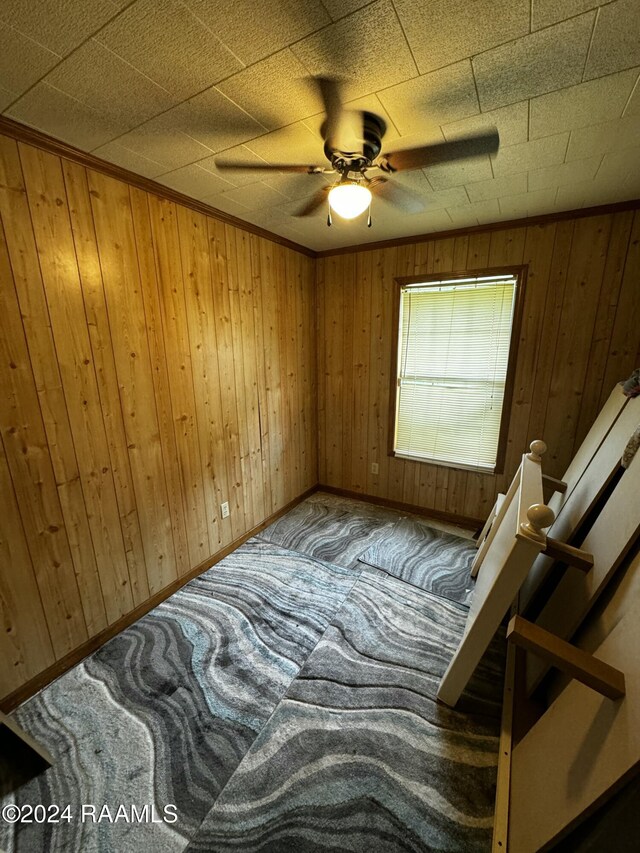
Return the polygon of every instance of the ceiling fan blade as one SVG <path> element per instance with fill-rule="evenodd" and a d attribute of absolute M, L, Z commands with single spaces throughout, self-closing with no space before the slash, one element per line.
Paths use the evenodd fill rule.
<path fill-rule="evenodd" d="M 324 203 L 331 188 L 329 184 L 316 192 L 298 212 L 294 214 L 297 217 L 304 217 L 312 214 Z"/>
<path fill-rule="evenodd" d="M 347 153 L 359 153 L 363 151 L 364 135 L 364 118 L 361 111 L 344 109 L 340 90 L 340 80 L 322 76 L 313 78 L 321 96 L 326 116 L 322 129 L 322 133 L 331 151 L 337 151 Z"/>
<path fill-rule="evenodd" d="M 386 171 L 397 171 L 418 169 L 441 163 L 464 159 L 497 152 L 499 145 L 499 134 L 496 130 L 491 132 L 442 143 L 438 143 L 418 148 L 396 151 L 385 155 L 381 164 L 381 168 Z"/>
<path fill-rule="evenodd" d="M 397 206 L 406 213 L 411 214 L 422 212 L 426 206 L 425 201 L 417 194 L 407 188 L 384 177 L 375 177 L 367 184 L 374 194 L 378 195 L 391 203 Z"/>
<path fill-rule="evenodd" d="M 332 170 L 327 170 L 322 166 L 298 164 L 276 164 L 235 161 L 216 160 L 215 164 L 218 170 L 223 170 L 270 171 L 314 174 Z"/>

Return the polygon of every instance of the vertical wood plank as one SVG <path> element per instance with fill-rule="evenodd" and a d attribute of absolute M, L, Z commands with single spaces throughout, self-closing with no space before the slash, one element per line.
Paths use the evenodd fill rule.
<path fill-rule="evenodd" d="M 138 605 L 149 597 L 149 589 L 142 537 L 135 497 L 112 345 L 101 271 L 85 168 L 69 161 L 63 161 L 64 177 L 76 255 L 83 294 L 88 328 L 98 384 L 103 419 L 109 450 L 120 515 L 120 523 L 124 541 L 134 604 Z"/>
<path fill-rule="evenodd" d="M 133 217 L 128 186 L 91 170 L 88 178 L 98 249 L 100 254 L 113 351 L 121 397 L 130 463 L 143 540 L 150 592 L 154 593 L 162 589 L 179 575 L 172 532 L 150 354 L 135 238 Z"/>
<path fill-rule="evenodd" d="M 57 356 L 60 366 L 62 386 L 76 455 L 99 581 L 99 589 L 91 589 L 90 595 L 103 604 L 108 624 L 114 622 L 133 608 L 133 601 L 107 442 L 90 342 L 61 165 L 57 157 L 27 146 L 19 146 L 39 260 Z"/>

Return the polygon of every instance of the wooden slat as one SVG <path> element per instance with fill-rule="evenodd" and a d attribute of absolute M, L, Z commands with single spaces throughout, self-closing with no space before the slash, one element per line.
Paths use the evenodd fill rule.
<path fill-rule="evenodd" d="M 588 653 L 574 646 L 535 624 L 516 615 L 511 619 L 507 631 L 508 640 L 542 658 L 546 661 L 592 689 L 611 699 L 618 699 L 625 695 L 624 674 Z"/>
<path fill-rule="evenodd" d="M 636 499 L 640 488 L 640 456 L 636 455 L 629 468 L 625 471 L 582 544 L 583 549 L 593 554 L 594 566 L 587 574 L 568 570 L 536 619 L 538 625 L 564 638 L 571 638 L 604 590 L 640 533 L 640 502 Z M 532 662 L 527 668 L 528 689 L 533 691 L 547 670 L 538 662 Z"/>
<path fill-rule="evenodd" d="M 103 418 L 120 515 L 120 523 L 126 551 L 133 601 L 137 605 L 149 597 L 149 589 L 142 537 L 135 497 L 113 351 L 102 277 L 85 168 L 64 160 L 63 165 L 65 185 L 87 321 L 100 397 Z"/>
<path fill-rule="evenodd" d="M 164 344 L 169 392 L 169 407 L 175 439 L 177 454 L 180 479 L 178 488 L 182 499 L 189 554 L 188 567 L 199 563 L 212 553 L 209 537 L 203 490 L 203 473 L 196 420 L 190 345 L 185 303 L 176 209 L 174 204 L 151 197 L 148 198 L 151 230 L 154 249 L 158 295 L 159 317 L 155 316 Z M 146 307 L 156 313 L 155 300 L 148 300 Z M 147 292 L 151 293 L 151 285 Z"/>
<path fill-rule="evenodd" d="M 626 696 L 615 703 L 576 681 L 571 682 L 513 750 L 508 850 L 526 853 L 549 849 L 576 824 L 599 806 L 640 768 L 640 671 L 637 652 L 640 641 L 640 598 L 635 598 L 630 609 L 595 652 L 599 660 L 625 674 Z"/>
<path fill-rule="evenodd" d="M 130 464 L 143 540 L 150 592 L 154 593 L 168 585 L 178 574 L 169 511 L 163 460 L 144 305 L 142 297 L 132 213 L 128 187 L 96 173 L 89 173 L 89 189 L 103 276 L 113 351 L 121 398 Z"/>
<path fill-rule="evenodd" d="M 581 571 L 586 572 L 590 571 L 593 567 L 594 561 L 593 555 L 581 549 L 573 547 L 564 543 L 547 536 L 546 547 L 542 553 L 554 560 L 558 560 Z"/>
<path fill-rule="evenodd" d="M 86 321 L 85 309 L 68 209 L 65 200 L 65 186 L 60 161 L 52 155 L 23 146 L 20 151 L 26 188 L 56 351 L 61 373 L 61 378 L 91 535 L 99 588 L 91 591 L 106 613 L 107 624 L 114 622 L 133 608 L 133 601 L 112 471 L 90 341 Z M 105 627 L 101 619 L 95 630 Z"/>
<path fill-rule="evenodd" d="M 4 692 L 10 692 L 53 663 L 55 658 L 36 577 L 11 479 L 3 446 L 0 441 L 0 683 Z"/>

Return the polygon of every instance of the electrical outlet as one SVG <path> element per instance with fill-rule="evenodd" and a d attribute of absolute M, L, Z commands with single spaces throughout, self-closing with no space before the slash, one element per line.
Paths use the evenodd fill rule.
<path fill-rule="evenodd" d="M 373 462 L 372 464 L 371 462 L 371 473 L 375 475 L 379 474 L 379 465 L 377 462 Z"/>
<path fill-rule="evenodd" d="M 222 518 L 228 518 L 230 513 L 229 510 L 229 503 L 227 502 L 223 502 L 220 507 L 221 513 Z"/>

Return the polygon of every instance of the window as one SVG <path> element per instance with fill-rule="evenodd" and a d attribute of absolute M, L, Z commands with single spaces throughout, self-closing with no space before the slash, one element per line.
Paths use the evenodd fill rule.
<path fill-rule="evenodd" d="M 393 454 L 401 457 L 457 467 L 493 472 L 501 466 L 506 435 L 506 418 L 510 404 L 507 388 L 515 365 L 514 328 L 516 305 L 520 305 L 522 270 L 434 280 L 430 277 L 399 281 L 399 307 L 395 405 Z"/>

